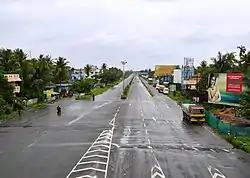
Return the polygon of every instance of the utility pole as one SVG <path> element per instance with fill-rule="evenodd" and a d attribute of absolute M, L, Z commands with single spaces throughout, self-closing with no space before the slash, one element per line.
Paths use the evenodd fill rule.
<path fill-rule="evenodd" d="M 31 60 L 32 58 L 31 51 L 29 51 L 29 54 Z"/>
<path fill-rule="evenodd" d="M 123 94 L 124 92 L 124 74 L 125 76 L 124 68 L 127 62 L 125 61 L 121 61 L 121 63 L 123 66 Z"/>

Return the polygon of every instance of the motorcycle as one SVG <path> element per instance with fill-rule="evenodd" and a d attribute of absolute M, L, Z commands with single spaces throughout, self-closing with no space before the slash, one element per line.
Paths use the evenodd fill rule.
<path fill-rule="evenodd" d="M 61 108 L 58 107 L 57 110 L 57 115 L 61 115 Z"/>

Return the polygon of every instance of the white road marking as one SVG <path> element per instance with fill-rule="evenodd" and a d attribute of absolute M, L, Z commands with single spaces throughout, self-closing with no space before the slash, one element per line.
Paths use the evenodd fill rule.
<path fill-rule="evenodd" d="M 154 165 L 151 169 L 151 178 L 160 177 L 161 178 L 165 178 L 165 176 L 163 172 L 157 159 L 156 158 L 155 156 L 156 164 L 157 165 Z"/>
<path fill-rule="evenodd" d="M 209 149 L 213 152 L 217 152 L 215 150 L 211 149 Z"/>
<path fill-rule="evenodd" d="M 161 112 L 161 116 L 165 116 L 162 114 Z"/>
<path fill-rule="evenodd" d="M 229 153 L 230 151 L 226 149 L 223 149 L 224 151 Z"/>
<path fill-rule="evenodd" d="M 29 145 L 28 148 L 32 147 L 38 140 L 37 138 L 36 140 Z"/>
<path fill-rule="evenodd" d="M 97 109 L 102 107 L 106 105 L 111 103 L 113 101 L 109 101 L 107 102 L 102 104 L 94 107 L 94 109 Z"/>
<path fill-rule="evenodd" d="M 212 178 L 226 178 L 226 177 L 221 171 L 216 168 L 212 168 L 211 164 L 210 166 L 207 167 L 209 168 L 207 168 Z M 213 170 L 215 171 L 212 171 Z"/>
<path fill-rule="evenodd" d="M 129 106 L 133 105 L 131 104 L 130 102 Z"/>
<path fill-rule="evenodd" d="M 156 118 L 154 117 L 151 118 L 155 121 L 156 121 Z"/>
<path fill-rule="evenodd" d="M 68 178 L 72 176 L 75 172 L 81 172 L 83 176 L 78 176 L 83 178 L 86 177 L 95 177 L 93 176 L 88 174 L 84 174 L 84 172 L 95 171 L 104 174 L 104 178 L 108 177 L 107 176 L 108 167 L 110 156 L 111 149 L 113 136 L 114 130 L 115 121 L 118 111 L 117 111 L 114 117 L 110 122 L 110 125 L 113 125 L 112 129 L 108 130 L 103 130 L 103 131 L 97 138 L 85 153 L 80 159 L 67 176 L 66 178 Z M 97 164 L 103 164 L 105 165 L 105 169 L 98 169 L 94 167 L 96 166 L 90 166 L 85 168 L 79 169 L 78 168 L 79 165 L 85 165 L 92 164 L 95 162 Z M 100 161 L 96 162 L 96 159 L 100 159 L 100 158 L 105 160 L 100 163 Z M 102 151 L 102 155 L 97 153 Z M 103 155 L 104 152 L 107 155 Z"/>
<path fill-rule="evenodd" d="M 148 131 L 146 129 L 145 131 L 146 135 L 148 135 Z"/>
<path fill-rule="evenodd" d="M 143 123 L 143 126 L 146 127 L 146 125 L 147 124 Z"/>
<path fill-rule="evenodd" d="M 115 147 L 120 148 L 120 146 L 118 144 L 114 143 L 112 143 L 112 146 L 117 146 Z"/>
<path fill-rule="evenodd" d="M 167 106 L 166 104 L 166 108 L 169 108 L 168 104 Z"/>
<path fill-rule="evenodd" d="M 129 127 L 128 130 L 128 134 L 125 136 L 128 137 L 131 133 L 131 131 Z"/>
<path fill-rule="evenodd" d="M 83 113 L 75 119 L 67 123 L 69 124 L 66 125 L 70 125 L 78 121 L 84 117 L 87 113 Z"/>
<path fill-rule="evenodd" d="M 83 113 L 75 119 L 67 123 L 67 125 L 70 125 L 78 121 L 83 118 L 86 114 L 89 114 L 89 112 L 84 112 L 86 113 Z M 94 109 L 97 109 L 111 103 L 113 101 L 109 101 L 107 102 L 102 104 L 98 106 L 95 106 Z"/>
<path fill-rule="evenodd" d="M 148 142 L 150 146 L 151 144 L 150 139 L 148 139 Z"/>
<path fill-rule="evenodd" d="M 203 125 L 201 126 L 204 128 L 209 132 L 215 137 L 219 139 L 220 139 L 217 135 L 210 130 L 208 130 L 210 129 Z"/>
<path fill-rule="evenodd" d="M 199 151 L 199 149 L 193 146 L 192 147 L 194 150 Z"/>

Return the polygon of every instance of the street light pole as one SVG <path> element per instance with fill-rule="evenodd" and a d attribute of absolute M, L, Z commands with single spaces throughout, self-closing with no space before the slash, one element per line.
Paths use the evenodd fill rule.
<path fill-rule="evenodd" d="M 121 63 L 123 66 L 123 94 L 124 92 L 124 76 L 125 74 L 124 70 L 125 64 L 128 62 L 124 61 L 121 61 Z"/>

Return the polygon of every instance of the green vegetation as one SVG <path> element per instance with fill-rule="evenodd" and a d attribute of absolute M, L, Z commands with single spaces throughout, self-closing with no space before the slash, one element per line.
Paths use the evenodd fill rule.
<path fill-rule="evenodd" d="M 130 80 L 130 81 L 128 85 L 124 88 L 124 90 L 121 96 L 121 99 L 127 99 L 127 98 L 129 91 L 130 87 L 132 84 L 134 77 Z"/>
<path fill-rule="evenodd" d="M 217 58 L 211 58 L 212 64 L 208 65 L 206 61 L 202 61 L 200 65 L 197 69 L 196 72 L 201 74 L 201 79 L 197 85 L 198 92 L 206 91 L 208 84 L 208 75 L 211 73 L 219 73 L 236 72 L 243 73 L 243 81 L 247 88 L 247 90 L 243 92 L 240 101 L 241 107 L 238 107 L 238 112 L 244 117 L 249 118 L 250 114 L 250 51 L 247 52 L 246 48 L 243 46 L 238 46 L 240 58 L 236 58 L 235 52 L 223 54 L 220 52 L 218 52 Z M 250 154 L 250 137 L 235 137 L 232 135 L 224 135 L 222 134 L 224 138 L 236 148 L 242 149 Z M 204 103 L 204 108 L 212 113 L 217 109 L 221 109 L 224 105 L 219 105 Z"/>
<path fill-rule="evenodd" d="M 61 57 L 54 59 L 47 55 L 47 56 L 41 54 L 38 58 L 28 58 L 28 55 L 24 53 L 22 49 L 17 49 L 13 50 L 9 49 L 0 49 L 0 105 L 0 119 L 6 118 L 6 116 L 11 115 L 13 111 L 24 109 L 22 101 L 24 99 L 29 100 L 27 99 L 38 98 L 39 102 L 44 102 L 44 96 L 43 92 L 45 89 L 45 87 L 54 83 L 62 83 L 68 81 L 68 71 L 69 67 L 67 66 L 68 62 L 65 58 Z M 17 93 L 15 98 L 13 92 L 14 88 L 5 80 L 4 74 L 19 74 L 19 76 L 22 81 L 18 83 L 21 93 Z"/>
<path fill-rule="evenodd" d="M 91 99 L 92 95 L 99 95 L 103 93 L 109 89 L 110 88 L 116 85 L 121 82 L 122 78 L 121 80 L 123 74 L 121 70 L 115 67 L 107 68 L 107 64 L 103 63 L 105 64 L 102 64 L 101 74 L 97 76 L 95 76 L 95 79 L 87 79 L 76 81 L 73 84 L 70 89 L 70 90 L 79 94 L 76 98 L 78 100 L 86 100 Z M 90 72 L 89 70 L 89 66 L 88 64 L 85 68 L 85 71 Z M 125 73 L 125 77 L 128 75 L 130 75 L 130 73 Z M 85 95 L 80 95 L 80 94 L 84 94 Z"/>
<path fill-rule="evenodd" d="M 250 113 L 250 51 L 247 52 L 246 48 L 243 46 L 238 46 L 240 58 L 236 58 L 235 52 L 234 52 L 223 54 L 219 51 L 216 59 L 215 57 L 211 58 L 212 63 L 208 65 L 207 61 L 203 60 L 197 68 L 195 72 L 200 74 L 201 78 L 197 85 L 197 88 L 199 92 L 205 92 L 208 86 L 208 75 L 211 73 L 219 73 L 236 72 L 243 73 L 243 79 L 245 84 L 247 88 L 247 90 L 242 93 L 241 101 L 240 102 L 241 106 L 239 109 L 239 111 L 243 117 L 244 116 L 249 117 Z M 216 106 L 213 107 L 217 107 L 217 104 Z"/>
<path fill-rule="evenodd" d="M 41 109 L 46 107 L 46 103 L 42 102 L 38 103 L 36 103 L 28 106 L 28 108 Z"/>
<path fill-rule="evenodd" d="M 169 92 L 169 95 L 168 95 L 171 99 L 176 101 L 178 103 L 184 103 L 187 99 L 187 97 L 185 95 L 178 91 L 176 91 L 174 95 L 174 92 Z"/>
<path fill-rule="evenodd" d="M 90 100 L 92 97 L 93 96 L 89 94 L 87 95 L 79 95 L 74 99 L 79 100 Z"/>
<path fill-rule="evenodd" d="M 250 138 L 248 137 L 235 137 L 231 135 L 223 135 L 224 138 L 236 148 L 241 149 L 248 153 L 250 153 Z"/>

